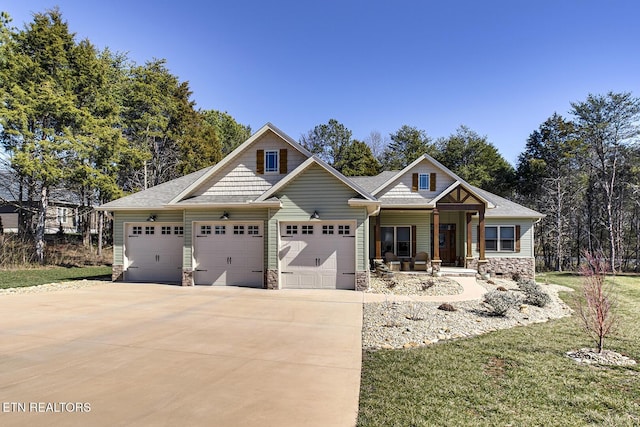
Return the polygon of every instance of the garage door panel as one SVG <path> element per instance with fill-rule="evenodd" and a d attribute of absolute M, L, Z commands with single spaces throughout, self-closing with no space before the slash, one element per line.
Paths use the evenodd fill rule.
<path fill-rule="evenodd" d="M 194 245 L 194 263 L 196 271 L 194 278 L 196 284 L 209 285 L 262 287 L 263 281 L 263 245 L 262 224 L 228 223 L 196 223 L 196 237 Z M 201 234 L 202 230 L 211 232 L 209 234 Z"/>
<path fill-rule="evenodd" d="M 281 245 L 280 254 L 282 287 L 287 288 L 355 289 L 355 239 L 337 233 L 338 227 L 348 223 L 281 223 Z M 303 226 L 308 234 L 302 234 Z M 347 227 L 351 230 L 352 224 Z"/>
<path fill-rule="evenodd" d="M 184 243 L 183 233 L 176 234 L 178 229 L 183 230 L 182 223 L 164 223 L 159 224 L 139 223 L 126 225 L 125 256 L 127 260 L 127 268 L 125 272 L 125 280 L 136 282 L 180 282 L 182 277 L 182 251 Z"/>

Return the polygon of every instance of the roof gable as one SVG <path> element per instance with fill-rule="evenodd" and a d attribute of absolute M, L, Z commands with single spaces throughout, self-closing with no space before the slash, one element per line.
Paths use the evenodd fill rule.
<path fill-rule="evenodd" d="M 432 164 L 435 168 L 440 170 L 444 175 L 450 177 L 454 181 L 464 182 L 465 181 L 432 157 L 425 153 L 403 169 L 390 177 L 376 188 L 372 193 L 376 198 L 380 192 L 396 181 L 400 179 L 421 163 L 425 161 Z"/>
<path fill-rule="evenodd" d="M 274 196 L 285 187 L 291 183 L 313 165 L 318 165 L 328 173 L 332 175 L 346 186 L 354 191 L 365 200 L 371 201 L 375 201 L 375 198 L 365 190 L 355 183 L 317 157 L 316 156 L 312 156 L 276 184 L 270 189 L 261 195 L 256 201 L 264 201 Z"/>
<path fill-rule="evenodd" d="M 253 187 L 246 194 L 239 196 L 238 177 L 243 175 L 248 179 L 256 179 L 255 162 L 255 155 L 251 150 L 272 136 L 273 137 L 270 147 L 275 149 L 280 145 L 293 148 L 295 155 L 289 155 L 288 159 L 295 167 L 305 159 L 311 157 L 311 153 L 271 123 L 267 123 L 247 140 L 233 151 L 201 177 L 174 197 L 168 204 L 175 204 L 187 198 L 194 196 L 217 196 L 224 199 L 225 184 L 234 193 L 233 198 L 244 197 L 244 199 L 254 199 L 287 174 L 264 176 L 253 183 Z M 220 184 L 216 190 L 212 188 L 227 176 L 229 182 Z M 274 138 L 277 142 L 273 142 Z"/>

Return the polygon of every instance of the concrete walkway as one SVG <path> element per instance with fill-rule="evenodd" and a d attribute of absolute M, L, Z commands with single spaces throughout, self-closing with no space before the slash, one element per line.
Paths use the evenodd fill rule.
<path fill-rule="evenodd" d="M 481 299 L 486 292 L 485 288 L 478 284 L 475 277 L 447 277 L 451 280 L 458 282 L 463 288 L 463 292 L 457 295 L 435 296 L 423 296 L 395 295 L 371 293 L 363 292 L 363 303 L 391 301 L 414 301 L 437 302 L 457 302 L 471 300 Z"/>
<path fill-rule="evenodd" d="M 52 292 L 0 296 L 2 323 L 0 330 L 0 426 L 123 426 L 128 425 L 243 426 L 354 426 L 357 417 L 361 366 L 362 293 L 350 291 L 274 291 L 229 287 L 183 287 L 164 285 L 116 283 Z"/>

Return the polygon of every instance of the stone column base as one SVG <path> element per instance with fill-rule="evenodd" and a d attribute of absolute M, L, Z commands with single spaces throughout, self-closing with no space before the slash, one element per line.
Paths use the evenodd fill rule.
<path fill-rule="evenodd" d="M 124 276 L 124 266 L 122 265 L 118 265 L 114 264 L 113 266 L 112 264 L 112 276 L 111 280 L 114 282 L 118 281 L 122 281 L 124 279 L 123 274 Z"/>
<path fill-rule="evenodd" d="M 358 271 L 356 272 L 355 283 L 355 290 L 358 291 L 363 291 L 368 289 L 369 287 L 370 275 L 369 271 Z"/>
<path fill-rule="evenodd" d="M 484 278 L 488 278 L 490 274 L 489 275 L 488 267 L 489 265 L 487 260 L 479 260 L 477 261 L 477 265 L 478 273 Z"/>
<path fill-rule="evenodd" d="M 440 273 L 441 269 L 442 260 L 432 260 L 431 262 L 432 270 L 432 274 L 437 275 Z"/>
<path fill-rule="evenodd" d="M 275 269 L 267 269 L 265 275 L 265 281 L 266 289 L 279 289 L 279 282 L 278 278 L 279 274 L 278 275 L 279 271 Z"/>
<path fill-rule="evenodd" d="M 183 269 L 182 274 L 182 286 L 194 286 L 194 276 L 193 278 L 194 273 L 192 269 Z"/>

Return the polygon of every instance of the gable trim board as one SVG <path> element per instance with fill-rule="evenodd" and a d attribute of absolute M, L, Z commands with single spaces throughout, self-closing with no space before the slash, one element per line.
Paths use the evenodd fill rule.
<path fill-rule="evenodd" d="M 517 225 L 522 231 L 519 256 L 533 258 L 533 225 L 543 215 L 470 185 L 425 153 L 401 171 L 368 178 L 348 178 L 314 155 L 269 122 L 216 165 L 103 205 L 98 209 L 114 212 L 114 278 L 140 278 L 140 274 L 128 272 L 131 244 L 126 236 L 131 224 L 180 224 L 184 232 L 182 247 L 172 249 L 182 273 L 170 278 L 183 284 L 244 285 L 279 289 L 283 287 L 322 287 L 361 289 L 367 287 L 371 252 L 376 243 L 375 227 L 404 224 L 411 229 L 410 247 L 413 256 L 418 251 L 429 253 L 434 209 L 442 210 L 439 223 L 457 224 L 456 247 L 466 249 L 466 212 L 485 212 L 485 227 L 494 224 Z M 314 227 L 314 233 L 287 237 L 281 230 L 292 224 Z M 336 226 L 348 224 L 352 236 L 337 239 L 339 235 L 321 234 L 324 226 Z M 226 227 L 226 235 L 199 235 L 201 225 Z M 277 152 L 278 165 L 270 164 L 272 172 L 265 172 L 265 150 Z M 429 189 L 418 190 L 417 173 L 428 173 Z M 248 238 L 248 225 L 260 230 L 260 235 Z M 140 252 L 134 245 L 134 261 L 140 262 Z M 234 227 L 241 227 L 245 234 L 233 234 Z M 477 246 L 476 231 L 473 235 L 474 253 Z M 516 254 L 507 254 L 507 258 L 514 259 Z M 244 261 L 245 268 L 240 267 L 239 259 Z M 480 223 L 477 214 L 472 222 Z M 487 253 L 487 259 L 497 254 Z"/>

